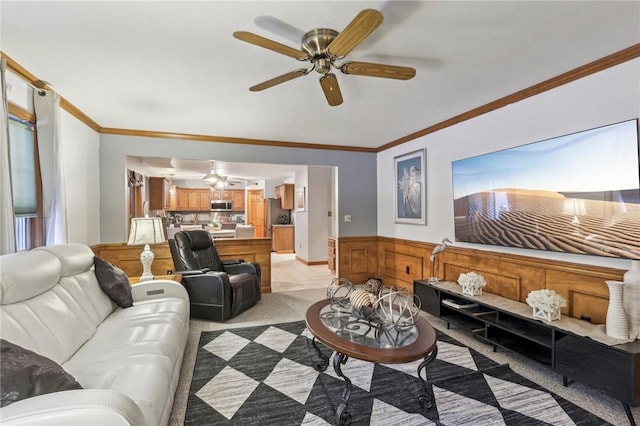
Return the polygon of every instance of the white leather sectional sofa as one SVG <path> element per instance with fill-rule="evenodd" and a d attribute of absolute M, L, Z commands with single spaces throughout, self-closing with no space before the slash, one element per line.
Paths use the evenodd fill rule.
<path fill-rule="evenodd" d="M 121 309 L 101 290 L 93 270 L 94 254 L 89 247 L 77 243 L 41 248 L 0 257 L 0 337 L 15 344 L 55 361 L 76 379 L 83 389 L 61 391 L 33 397 L 14 402 L 0 409 L 0 421 L 4 424 L 35 425 L 164 425 L 168 423 L 188 335 L 189 307 L 188 295 L 181 284 L 171 281 L 150 281 L 132 286 L 134 303 L 132 307 Z"/>

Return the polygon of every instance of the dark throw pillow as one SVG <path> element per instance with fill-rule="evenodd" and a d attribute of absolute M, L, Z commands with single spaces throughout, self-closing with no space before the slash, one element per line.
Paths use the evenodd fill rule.
<path fill-rule="evenodd" d="M 23 399 L 54 392 L 77 389 L 82 389 L 81 385 L 76 381 L 74 377 L 65 371 L 62 367 L 52 360 L 29 350 L 23 348 L 4 339 L 0 339 L 0 374 L 2 378 L 0 382 L 1 403 L 2 407 Z"/>
<path fill-rule="evenodd" d="M 133 300 L 130 283 L 126 274 L 120 269 L 106 261 L 94 256 L 95 275 L 102 290 L 119 306 L 123 308 L 127 308 L 133 306 Z"/>

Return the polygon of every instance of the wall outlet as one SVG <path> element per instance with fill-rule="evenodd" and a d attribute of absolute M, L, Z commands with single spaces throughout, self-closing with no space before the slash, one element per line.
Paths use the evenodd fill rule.
<path fill-rule="evenodd" d="M 344 222 L 346 223 L 350 223 L 352 220 L 352 216 L 350 215 L 344 215 Z"/>

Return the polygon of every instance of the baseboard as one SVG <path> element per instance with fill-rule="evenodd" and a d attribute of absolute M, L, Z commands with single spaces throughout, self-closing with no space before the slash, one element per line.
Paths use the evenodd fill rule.
<path fill-rule="evenodd" d="M 328 264 L 328 260 L 322 261 L 315 261 L 309 262 L 304 259 L 301 258 L 297 256 L 296 255 L 295 259 L 300 262 L 308 266 L 322 265 L 326 265 Z"/>

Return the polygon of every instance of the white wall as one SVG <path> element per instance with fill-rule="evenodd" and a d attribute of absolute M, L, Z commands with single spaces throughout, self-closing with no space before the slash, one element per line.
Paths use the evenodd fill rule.
<path fill-rule="evenodd" d="M 67 206 L 67 224 L 69 232 L 69 242 L 74 242 L 92 245 L 100 242 L 100 208 L 99 137 L 98 133 L 63 110 L 61 116 L 61 136 L 65 166 L 65 175 Z"/>
<path fill-rule="evenodd" d="M 62 150 L 65 162 L 64 177 L 67 202 L 67 223 L 69 234 L 69 242 L 81 243 L 89 245 L 100 243 L 100 192 L 99 169 L 99 134 L 67 112 L 62 110 L 60 121 Z M 12 85 L 7 95 L 9 101 L 33 113 L 32 88 L 23 80 L 10 72 L 7 72 L 7 82 Z"/>
<path fill-rule="evenodd" d="M 305 169 L 296 172 L 294 186 L 294 207 L 291 211 L 291 215 L 295 226 L 294 246 L 296 257 L 308 261 L 309 257 L 309 219 L 308 210 L 304 211 L 297 211 L 296 201 L 297 191 L 300 188 L 307 187 L 309 183 L 309 168 L 304 168 Z"/>
<path fill-rule="evenodd" d="M 379 235 L 418 241 L 438 242 L 444 237 L 454 238 L 453 207 L 451 161 L 506 148 L 542 140 L 604 125 L 640 117 L 640 59 L 636 59 L 530 98 L 387 150 L 378 154 L 377 198 Z M 394 224 L 394 209 L 393 190 L 394 180 L 393 157 L 426 147 L 427 180 L 426 184 L 427 202 L 427 226 Z M 625 269 L 629 269 L 629 260 L 518 249 L 459 243 L 459 245 L 485 250 L 504 252 Z"/>
<path fill-rule="evenodd" d="M 139 156 L 176 157 L 187 159 L 215 158 L 223 161 L 276 164 L 322 166 L 333 166 L 337 168 L 337 181 L 338 215 L 351 214 L 355 219 L 350 223 L 340 223 L 339 236 L 368 236 L 375 235 L 377 226 L 376 199 L 376 154 L 365 152 L 337 151 L 317 149 L 262 146 L 227 143 L 215 143 L 173 139 L 128 136 L 100 134 L 100 193 L 101 231 L 100 236 L 102 242 L 121 242 L 126 240 L 126 188 L 125 184 L 126 172 L 125 162 L 128 156 Z"/>
<path fill-rule="evenodd" d="M 308 166 L 304 170 L 296 172 L 294 194 L 294 203 L 297 203 L 297 192 L 304 187 L 305 193 L 305 211 L 296 211 L 297 206 L 295 204 L 291 214 L 295 216 L 295 246 L 296 256 L 308 262 L 326 262 L 328 258 L 328 253 L 327 249 L 331 218 L 326 214 L 333 209 L 333 202 L 332 197 L 334 193 L 333 182 L 334 168 L 330 167 Z"/>
<path fill-rule="evenodd" d="M 332 208 L 332 186 L 331 188 L 333 170 L 329 167 L 308 167 L 308 185 L 306 189 L 306 212 L 308 216 L 308 256 L 306 260 L 309 262 L 320 262 L 327 261 L 328 257 L 328 242 L 330 218 L 328 217 L 328 213 Z"/>

